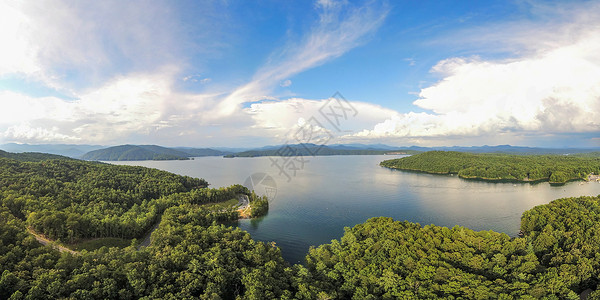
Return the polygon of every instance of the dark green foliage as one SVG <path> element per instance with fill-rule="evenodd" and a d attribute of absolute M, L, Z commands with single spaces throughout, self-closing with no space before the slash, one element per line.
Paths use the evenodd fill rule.
<path fill-rule="evenodd" d="M 600 280 L 600 234 L 600 199 L 596 197 L 580 197 L 578 198 L 566 198 L 556 200 L 546 205 L 538 206 L 524 213 L 521 222 L 521 229 L 531 239 L 534 250 L 548 270 L 561 275 L 561 285 L 581 291 L 587 288 L 596 289 L 597 285 Z"/>
<path fill-rule="evenodd" d="M 261 217 L 267 214 L 268 213 L 269 205 L 268 198 L 265 196 L 257 196 L 253 191 L 252 193 L 249 197 L 249 204 L 251 208 L 251 212 L 250 217 L 253 218 L 257 217 Z"/>
<path fill-rule="evenodd" d="M 321 298 L 344 299 L 578 299 L 580 293 L 587 289 L 597 290 L 600 279 L 600 197 L 581 197 L 560 199 L 525 212 L 522 219 L 522 230 L 527 234 L 525 238 L 510 238 L 506 235 L 489 231 L 475 232 L 463 227 L 446 228 L 431 225 L 423 227 L 413 223 L 393 221 L 389 218 L 374 218 L 347 230 L 341 240 L 311 249 L 307 257 L 306 267 L 297 266 L 297 297 L 307 299 Z"/>
<path fill-rule="evenodd" d="M 306 268 L 313 282 L 312 287 L 305 292 L 312 298 L 321 294 L 336 299 L 431 299 L 446 298 L 491 299 L 501 296 L 511 298 L 528 294 L 528 287 L 539 271 L 539 264 L 535 255 L 527 253 L 527 245 L 525 239 L 510 239 L 507 235 L 489 231 L 475 232 L 463 227 L 446 228 L 431 225 L 422 228 L 419 224 L 404 222 L 395 222 L 390 218 L 374 218 L 347 230 L 341 241 L 311 249 L 307 259 Z"/>
<path fill-rule="evenodd" d="M 172 149 L 153 145 L 121 145 L 112 147 L 91 151 L 83 155 L 81 159 L 90 160 L 113 161 L 124 161 L 147 160 L 186 160 L 190 155 L 187 153 Z"/>
<path fill-rule="evenodd" d="M 57 251 L 40 245 L 24 231 L 24 224 L 0 206 L 0 300 L 21 295 L 31 299 L 80 298 L 93 299 L 106 299 L 171 298 L 234 299 L 239 296 L 248 299 L 272 299 L 291 294 L 289 290 L 292 271 L 282 259 L 279 249 L 251 239 L 248 233 L 233 228 L 214 224 L 216 218 L 230 219 L 234 217 L 226 212 L 213 212 L 194 205 L 168 208 L 159 227 L 154 233 L 152 245 L 138 251 L 134 246 L 123 249 L 105 247 L 92 252 L 83 252 L 79 255 L 61 254 Z"/>
<path fill-rule="evenodd" d="M 22 161 L 37 162 L 45 160 L 54 159 L 70 159 L 70 158 L 63 156 L 51 154 L 34 152 L 17 153 L 13 153 L 0 150 L 0 158 L 7 158 Z"/>
<path fill-rule="evenodd" d="M 547 181 L 554 183 L 564 183 L 571 180 L 586 179 L 590 173 L 600 174 L 600 157 L 593 155 L 518 155 L 496 154 L 479 154 L 437 151 L 432 151 L 403 158 L 383 161 L 380 166 L 396 169 L 418 171 L 437 174 L 458 174 L 461 178 L 491 180 L 526 181 L 526 182 Z"/>
<path fill-rule="evenodd" d="M 53 299 L 57 298 L 90 299 L 184 298 L 265 299 L 280 298 L 288 295 L 292 271 L 282 259 L 279 249 L 251 239 L 247 232 L 217 224 L 237 220 L 240 214 L 232 208 L 221 208 L 217 210 L 203 204 L 221 202 L 236 198 L 241 194 L 252 195 L 248 189 L 240 185 L 217 189 L 208 189 L 205 181 L 147 168 L 118 166 L 72 160 L 49 160 L 37 163 L 26 163 L 0 158 L 0 299 Z M 68 239 L 89 236 L 131 237 L 142 234 L 160 216 L 162 221 L 152 236 L 152 244 L 139 250 L 133 246 L 124 248 L 104 247 L 91 252 L 83 251 L 75 256 L 42 246 L 24 229 L 28 225 L 52 238 Z"/>
<path fill-rule="evenodd" d="M 142 167 L 118 166 L 74 160 L 47 160 L 39 162 L 23 162 L 0 158 L 0 201 L 13 215 L 26 221 L 27 225 L 53 239 L 59 239 L 65 242 L 73 242 L 82 238 L 105 237 L 134 238 L 138 237 L 155 223 L 163 210 L 170 206 L 176 205 L 179 198 L 183 201 L 195 197 L 195 202 L 200 202 L 201 195 L 209 195 L 201 201 L 222 201 L 230 199 L 243 190 L 236 186 L 230 189 L 206 189 L 207 183 L 203 180 Z M 192 193 L 185 198 L 180 193 Z"/>
<path fill-rule="evenodd" d="M 534 208 L 523 214 L 521 227 L 525 238 L 511 238 L 504 234 L 487 231 L 476 232 L 463 227 L 450 228 L 395 221 L 389 218 L 374 218 L 346 230 L 342 238 L 309 250 L 305 265 L 289 266 L 282 258 L 279 248 L 252 240 L 247 232 L 220 224 L 237 220 L 239 214 L 231 208 L 203 204 L 227 201 L 243 194 L 250 196 L 253 211 L 268 206 L 268 202 L 239 185 L 218 189 L 207 189 L 205 181 L 146 168 L 117 166 L 72 160 L 48 160 L 40 162 L 23 162 L 0 157 L 0 299 L 154 299 L 161 298 L 190 299 L 542 299 L 578 299 L 578 294 L 587 289 L 596 290 L 600 281 L 600 197 L 565 198 Z M 42 246 L 26 230 L 27 225 L 47 234 L 66 239 L 92 234 L 110 237 L 130 236 L 156 221 L 161 217 L 149 247 L 106 247 L 73 255 Z M 598 299 L 599 291 L 591 292 L 590 299 Z"/>
<path fill-rule="evenodd" d="M 125 161 L 148 160 L 186 160 L 190 157 L 199 156 L 219 156 L 229 153 L 207 148 L 170 148 L 153 145 L 122 145 L 95 150 L 84 154 L 81 159 L 89 160 L 112 161 Z"/>

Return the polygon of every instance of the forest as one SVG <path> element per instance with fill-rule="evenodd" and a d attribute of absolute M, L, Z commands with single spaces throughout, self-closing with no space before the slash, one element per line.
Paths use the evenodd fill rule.
<path fill-rule="evenodd" d="M 125 161 L 148 160 L 187 160 L 191 157 L 210 156 L 221 156 L 229 153 L 208 148 L 187 148 L 183 147 L 177 148 L 171 148 L 154 145 L 119 145 L 90 151 L 82 155 L 77 157 L 85 160 L 104 161 Z"/>
<path fill-rule="evenodd" d="M 240 185 L 215 189 L 208 188 L 208 183 L 202 179 L 198 179 L 149 168 L 113 165 L 69 159 L 55 159 L 56 156 L 49 156 L 53 159 L 39 161 L 35 155 L 31 161 L 18 161 L 0 157 L 0 195 L 4 206 L 15 216 L 23 220 L 29 228 L 52 239 L 70 243 L 80 239 L 105 237 L 136 238 L 140 236 L 156 223 L 164 210 L 172 206 L 182 204 L 200 204 L 221 202 L 236 198 L 238 194 L 252 195 L 248 189 Z M 25 159 L 32 154 L 21 154 Z"/>
<path fill-rule="evenodd" d="M 600 174 L 600 157 L 595 153 L 567 155 L 520 155 L 498 154 L 480 154 L 445 151 L 431 151 L 402 158 L 383 161 L 380 165 L 388 168 L 412 171 L 418 171 L 435 174 L 458 174 L 460 178 L 496 181 L 508 181 L 531 182 L 547 181 L 551 183 L 563 183 L 574 180 L 586 180 L 589 174 Z"/>
<path fill-rule="evenodd" d="M 581 292 L 588 289 L 595 290 L 600 282 L 600 216 L 600 197 L 563 198 L 523 213 L 521 225 L 524 237 L 512 238 L 505 234 L 491 231 L 475 231 L 459 226 L 451 228 L 398 221 L 383 217 L 373 218 L 346 230 L 340 239 L 310 249 L 304 264 L 290 265 L 282 259 L 280 249 L 268 243 L 254 241 L 247 232 L 227 225 L 239 217 L 234 209 L 214 209 L 211 204 L 230 200 L 232 195 L 247 193 L 254 203 L 261 200 L 242 186 L 234 185 L 228 188 L 210 189 L 205 181 L 147 168 L 119 166 L 50 157 L 45 161 L 38 156 L 31 161 L 0 158 L 0 299 L 152 299 L 156 298 L 247 299 L 578 299 Z M 141 232 L 154 221 L 159 222 L 149 246 L 141 247 L 135 238 L 127 248 L 104 247 L 91 251 L 83 250 L 74 255 L 41 245 L 27 230 L 27 226 L 61 241 L 96 236 L 109 237 L 134 236 L 133 232 Z M 588 299 L 600 299 L 600 292 L 593 291 Z"/>

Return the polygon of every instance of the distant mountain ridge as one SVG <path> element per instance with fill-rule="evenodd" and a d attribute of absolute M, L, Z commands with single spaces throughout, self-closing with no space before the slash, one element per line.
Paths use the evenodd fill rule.
<path fill-rule="evenodd" d="M 372 155 L 395 154 L 414 154 L 420 151 L 408 150 L 403 150 L 391 147 L 387 148 L 388 149 L 377 148 L 365 145 L 360 145 L 362 147 L 345 145 L 320 145 L 307 143 L 305 144 L 298 144 L 275 146 L 270 146 L 257 149 L 230 154 L 225 156 L 229 158 L 236 157 L 249 157 L 272 156 L 320 156 L 343 155 Z"/>
<path fill-rule="evenodd" d="M 87 152 L 107 147 L 106 146 L 94 145 L 61 144 L 27 144 L 8 143 L 0 145 L 0 149 L 9 152 L 17 153 L 30 152 L 35 152 L 52 154 L 70 157 L 73 158 L 79 158 Z"/>
<path fill-rule="evenodd" d="M 600 147 L 580 148 L 552 148 L 530 147 L 519 146 L 503 145 L 491 146 L 486 145 L 482 146 L 474 146 L 466 147 L 462 146 L 440 147 L 427 147 L 411 146 L 402 149 L 407 149 L 425 152 L 426 151 L 452 151 L 461 152 L 484 153 L 495 153 L 518 154 L 571 154 L 586 153 L 600 151 Z"/>
<path fill-rule="evenodd" d="M 154 145 L 120 145 L 91 151 L 81 156 L 82 159 L 87 160 L 112 161 L 126 161 L 149 160 L 186 160 L 191 157 L 204 156 L 222 156 L 229 153 L 208 148 L 170 148 Z"/>
<path fill-rule="evenodd" d="M 394 154 L 413 154 L 430 151 L 449 151 L 479 153 L 529 154 L 575 154 L 588 153 L 600 151 L 600 147 L 596 148 L 548 148 L 526 147 L 506 145 L 488 146 L 477 146 L 465 147 L 461 146 L 441 147 L 421 147 L 417 146 L 401 147 L 396 147 L 383 144 L 373 144 L 369 145 L 359 144 L 342 144 L 322 145 L 310 144 L 298 144 L 271 146 L 267 146 L 251 150 L 226 155 L 225 157 L 249 157 L 272 156 L 308 156 L 315 155 L 319 156 L 336 155 L 371 155 Z"/>
<path fill-rule="evenodd" d="M 35 145 L 10 143 L 0 145 L 0 149 L 10 152 L 20 153 L 27 152 L 35 152 L 46 153 L 88 160 L 117 161 L 122 160 L 184 160 L 192 157 L 211 156 L 240 157 L 277 156 L 286 155 L 318 156 L 337 155 L 370 155 L 393 154 L 413 154 L 435 150 L 480 153 L 533 154 L 576 154 L 596 152 L 600 152 L 600 147 L 580 148 L 543 148 L 505 145 L 489 146 L 476 146 L 424 147 L 416 146 L 400 147 L 383 144 L 329 144 L 325 145 L 309 144 L 271 145 L 255 148 L 237 148 L 217 147 L 205 148 L 183 147 L 165 147 L 154 145 L 121 145 L 112 147 L 92 145 L 56 144 L 43 144 Z"/>
<path fill-rule="evenodd" d="M 17 153 L 7 152 L 0 149 L 0 158 L 5 158 L 12 159 L 20 161 L 35 162 L 51 159 L 73 159 L 68 157 L 53 154 L 34 152 L 27 152 Z"/>

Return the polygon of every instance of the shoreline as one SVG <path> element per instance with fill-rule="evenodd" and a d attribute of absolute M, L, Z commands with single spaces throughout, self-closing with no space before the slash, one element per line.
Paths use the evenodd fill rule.
<path fill-rule="evenodd" d="M 477 181 L 493 183 L 509 183 L 532 184 L 537 184 L 546 182 L 552 185 L 560 186 L 570 182 L 581 182 L 590 183 L 594 181 L 579 178 L 577 179 L 571 179 L 567 181 L 563 182 L 551 182 L 548 178 L 536 180 L 524 180 L 505 178 L 490 178 L 480 177 L 474 176 L 472 177 L 461 175 L 457 172 L 434 172 L 422 170 L 415 169 L 399 168 L 395 167 L 383 166 L 380 164 L 381 167 L 386 168 L 391 170 L 395 170 L 407 172 L 421 173 L 425 174 L 438 175 L 448 175 L 452 176 L 456 175 L 458 178 L 471 181 Z"/>

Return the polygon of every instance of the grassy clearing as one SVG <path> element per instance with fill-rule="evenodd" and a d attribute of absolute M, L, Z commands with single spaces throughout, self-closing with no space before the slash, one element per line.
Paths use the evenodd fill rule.
<path fill-rule="evenodd" d="M 223 202 L 217 203 L 213 203 L 205 204 L 207 208 L 208 207 L 214 209 L 221 209 L 230 208 L 237 205 L 239 201 L 237 200 L 239 199 L 230 199 L 230 200 Z"/>
<path fill-rule="evenodd" d="M 72 244 L 65 245 L 70 249 L 75 251 L 79 251 L 84 250 L 91 251 L 96 250 L 104 246 L 109 247 L 116 247 L 123 248 L 131 245 L 132 240 L 128 239 L 117 238 L 109 237 L 104 238 L 97 238 L 93 239 L 85 240 L 81 242 Z M 238 199 L 234 198 L 224 202 L 216 203 L 205 204 L 206 206 L 211 208 L 215 210 L 219 210 L 232 207 L 238 205 Z"/>
<path fill-rule="evenodd" d="M 85 250 L 90 251 L 96 250 L 104 246 L 109 247 L 116 247 L 123 248 L 131 245 L 132 240 L 119 238 L 108 237 L 106 238 L 99 238 L 87 240 L 78 243 L 67 245 L 71 249 L 77 251 Z"/>
<path fill-rule="evenodd" d="M 104 238 L 100 238 L 85 240 L 81 242 L 72 244 L 64 245 L 71 249 L 77 251 L 85 250 L 90 251 L 96 250 L 104 246 L 109 247 L 116 247 L 123 248 L 131 245 L 132 240 L 128 239 L 117 238 L 109 237 Z M 232 207 L 238 205 L 238 199 L 234 198 L 224 202 L 206 204 L 206 206 L 211 208 L 215 210 L 219 210 Z"/>

